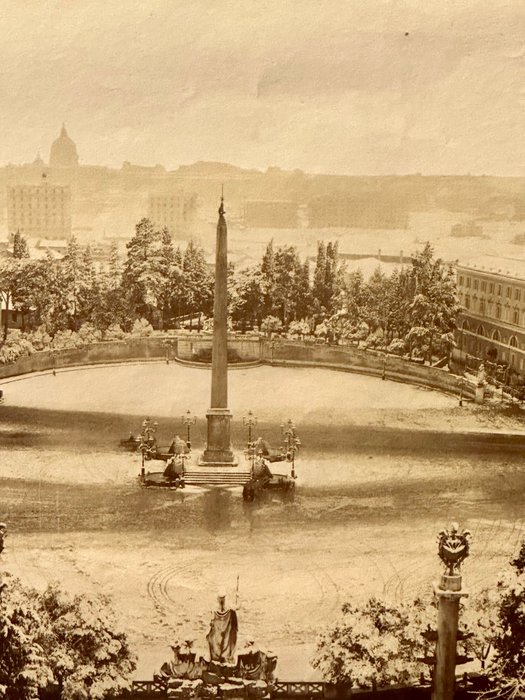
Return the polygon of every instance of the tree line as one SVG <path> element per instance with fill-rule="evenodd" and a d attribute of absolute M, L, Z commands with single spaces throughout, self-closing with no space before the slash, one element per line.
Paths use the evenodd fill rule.
<path fill-rule="evenodd" d="M 411 263 L 387 275 L 378 268 L 368 281 L 359 270 L 348 274 L 335 242 L 318 242 L 316 260 L 302 259 L 295 245 L 275 245 L 273 240 L 268 243 L 259 263 L 243 269 L 229 265 L 229 313 L 234 327 L 245 330 L 255 327 L 269 331 L 280 331 L 301 336 L 316 334 L 335 340 L 358 341 L 369 346 L 431 358 L 437 344 L 451 343 L 458 309 L 454 270 L 436 257 L 430 243 L 414 255 Z M 12 257 L 0 262 L 0 291 L 4 310 L 14 309 L 22 313 L 23 329 L 41 327 L 51 336 L 64 331 L 78 332 L 86 323 L 102 334 L 115 327 L 129 332 L 138 318 L 157 328 L 172 328 L 175 319 L 186 314 L 212 315 L 214 279 L 202 248 L 191 240 L 184 249 L 175 246 L 167 229 L 159 230 L 147 219 L 141 219 L 127 245 L 125 258 L 121 259 L 116 244 L 112 245 L 105 265 L 96 266 L 90 246 L 82 248 L 74 236 L 69 240 L 64 257 L 56 260 L 49 250 L 43 260 L 30 259 L 26 240 L 18 233 L 14 235 Z M 8 332 L 8 316 L 5 312 L 3 335 L 4 342 Z"/>

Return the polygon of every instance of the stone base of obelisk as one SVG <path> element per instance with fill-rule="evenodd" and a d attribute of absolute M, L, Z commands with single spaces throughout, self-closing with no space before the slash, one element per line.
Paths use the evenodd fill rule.
<path fill-rule="evenodd" d="M 210 408 L 207 412 L 206 416 L 207 420 L 207 446 L 199 462 L 199 465 L 215 466 L 219 467 L 236 466 L 237 462 L 231 447 L 230 432 L 230 423 L 232 415 L 229 409 Z"/>

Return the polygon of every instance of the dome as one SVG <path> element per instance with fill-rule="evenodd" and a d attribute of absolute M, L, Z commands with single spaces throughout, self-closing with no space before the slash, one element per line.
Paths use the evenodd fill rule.
<path fill-rule="evenodd" d="M 60 135 L 53 143 L 51 147 L 49 163 L 51 167 L 74 167 L 78 166 L 78 155 L 75 143 L 72 140 L 68 135 L 64 124 L 63 126 Z"/>

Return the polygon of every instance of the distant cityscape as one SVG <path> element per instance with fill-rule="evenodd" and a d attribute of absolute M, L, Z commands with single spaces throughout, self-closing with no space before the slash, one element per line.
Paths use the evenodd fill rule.
<path fill-rule="evenodd" d="M 114 241 L 124 242 L 131 237 L 136 222 L 148 216 L 158 228 L 167 228 L 175 241 L 186 241 L 197 236 L 205 247 L 212 238 L 216 203 L 221 186 L 225 187 L 234 252 L 246 252 L 246 245 L 266 240 L 280 232 L 299 246 L 312 245 L 317 233 L 325 236 L 362 233 L 377 237 L 377 244 L 357 253 L 374 252 L 381 247 L 396 256 L 410 232 L 422 239 L 433 237 L 433 228 L 459 242 L 463 238 L 485 238 L 485 228 L 504 223 L 512 230 L 525 222 L 525 178 L 430 176 L 353 177 L 315 174 L 269 168 L 265 171 L 246 170 L 224 163 L 200 162 L 169 171 L 162 166 L 146 167 L 125 162 L 120 169 L 83 164 L 75 142 L 64 125 L 51 146 L 47 162 L 38 154 L 32 163 L 0 167 L 0 233 L 5 240 L 17 231 L 27 237 L 30 245 L 40 249 L 55 249 L 57 241 L 64 241 L 73 234 L 82 242 L 96 242 L 103 247 Z M 297 236 L 297 230 L 307 231 L 307 237 Z M 238 245 L 237 235 L 242 235 L 243 245 Z M 353 246 L 347 245 L 347 252 L 356 252 Z"/>

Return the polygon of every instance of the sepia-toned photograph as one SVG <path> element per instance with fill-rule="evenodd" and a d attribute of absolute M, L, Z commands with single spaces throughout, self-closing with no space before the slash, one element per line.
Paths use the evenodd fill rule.
<path fill-rule="evenodd" d="M 519 0 L 104 0 L 0 0 L 0 700 L 351 700 L 525 700 L 525 12 Z"/>

